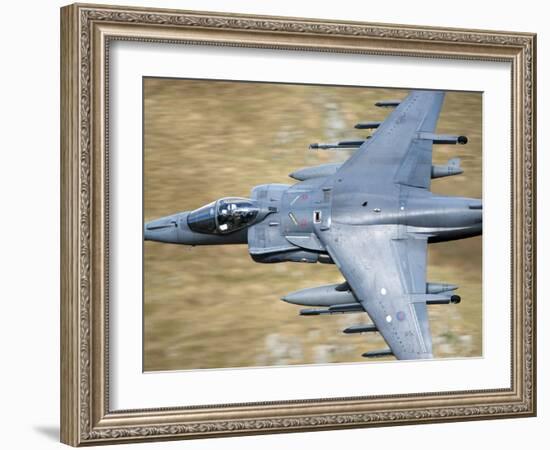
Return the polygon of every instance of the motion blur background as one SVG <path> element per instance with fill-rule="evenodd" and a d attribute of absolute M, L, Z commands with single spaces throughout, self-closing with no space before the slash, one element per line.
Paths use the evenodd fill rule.
<path fill-rule="evenodd" d="M 384 119 L 391 111 L 373 106 L 377 100 L 405 98 L 407 90 L 175 79 L 144 78 L 144 221 L 186 210 L 191 210 L 224 196 L 248 196 L 255 185 L 267 183 L 294 183 L 287 175 L 298 168 L 347 159 L 349 151 L 308 151 L 308 144 L 365 137 L 365 130 L 354 130 L 354 124 L 361 121 Z M 365 313 L 304 317 L 298 315 L 299 307 L 279 300 L 283 295 L 299 289 L 344 281 L 334 265 L 288 263 L 260 264 L 252 262 L 245 245 L 189 247 L 148 241 L 144 243 L 144 371 L 366 361 L 360 356 L 365 351 L 386 348 L 383 338 L 375 334 L 345 336 L 342 331 L 346 326 L 370 322 Z M 469 357 L 482 355 L 482 237 L 459 241 L 430 245 L 428 256 L 428 281 L 458 284 L 462 302 L 458 305 L 429 306 L 435 357 Z M 464 174 L 432 181 L 432 191 L 441 194 L 482 198 L 482 94 L 450 92 L 446 96 L 437 129 L 438 133 L 465 134 L 470 139 L 466 146 L 434 145 L 433 162 L 443 164 L 451 157 L 460 156 Z"/>

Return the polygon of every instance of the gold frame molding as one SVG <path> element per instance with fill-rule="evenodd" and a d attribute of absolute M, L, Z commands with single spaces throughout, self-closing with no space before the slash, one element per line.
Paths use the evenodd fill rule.
<path fill-rule="evenodd" d="M 74 446 L 142 441 L 336 429 L 359 427 L 532 416 L 536 415 L 536 209 L 535 132 L 536 35 L 528 33 L 441 28 L 218 13 L 75 4 L 61 8 L 61 441 Z M 507 389 L 310 400 L 147 410 L 111 411 L 109 407 L 108 380 L 108 169 L 108 115 L 107 104 L 109 43 L 114 40 L 124 40 L 348 53 L 510 62 L 512 70 L 512 186 L 512 304 L 511 386 Z"/>

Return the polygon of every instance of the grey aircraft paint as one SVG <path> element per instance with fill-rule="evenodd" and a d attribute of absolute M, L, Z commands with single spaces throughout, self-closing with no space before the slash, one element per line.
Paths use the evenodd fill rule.
<path fill-rule="evenodd" d="M 333 144 L 311 144 L 311 149 L 358 148 L 344 164 L 327 164 L 298 170 L 289 175 L 300 182 L 293 185 L 271 184 L 255 186 L 250 199 L 224 198 L 193 211 L 175 214 L 144 224 L 144 240 L 187 245 L 247 244 L 253 261 L 265 263 L 287 262 L 334 263 L 347 281 L 343 284 L 314 287 L 288 294 L 282 299 L 290 303 L 318 307 L 301 310 L 302 315 L 367 312 L 373 323 L 347 328 L 344 333 L 380 332 L 390 348 L 365 353 L 366 358 L 393 355 L 398 359 L 433 358 L 427 304 L 459 303 L 460 297 L 454 293 L 458 286 L 438 283 L 428 283 L 426 279 L 427 247 L 429 243 L 461 239 L 482 234 L 482 202 L 478 199 L 435 195 L 430 192 L 431 179 L 461 174 L 460 159 L 454 158 L 445 165 L 432 165 L 432 145 L 444 143 L 467 144 L 467 137 L 434 134 L 444 97 L 443 91 L 412 91 L 403 102 L 394 101 L 378 102 L 377 106 L 395 108 L 384 122 L 366 122 L 357 124 L 355 128 L 375 130 L 371 137 L 363 141 L 345 141 Z"/>

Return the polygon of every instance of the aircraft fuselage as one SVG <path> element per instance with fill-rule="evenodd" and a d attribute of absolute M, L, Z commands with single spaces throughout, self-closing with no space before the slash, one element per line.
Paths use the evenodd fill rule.
<path fill-rule="evenodd" d="M 427 236 L 430 243 L 457 240 L 482 234 L 482 205 L 480 199 L 435 195 L 428 191 L 419 189 L 417 193 L 409 189 L 406 195 L 402 195 L 400 186 L 396 185 L 394 193 L 355 193 L 334 199 L 332 195 L 332 188 L 323 183 L 323 179 L 303 181 L 292 186 L 277 184 L 260 185 L 253 189 L 251 199 L 221 199 L 198 210 L 181 212 L 149 222 L 145 225 L 144 234 L 145 240 L 187 245 L 249 244 L 250 253 L 257 262 L 299 261 L 317 262 L 321 256 L 321 262 L 331 262 L 322 256 L 327 253 L 314 233 L 328 230 L 334 221 L 360 227 L 368 227 L 374 225 L 401 225 L 404 232 Z M 227 215 L 239 214 L 238 207 L 244 209 L 250 220 L 240 218 L 233 230 L 227 228 Z M 299 252 L 312 253 L 315 257 L 305 257 Z M 277 254 L 286 255 L 290 258 L 272 258 Z M 225 206 L 234 210 L 224 210 Z"/>

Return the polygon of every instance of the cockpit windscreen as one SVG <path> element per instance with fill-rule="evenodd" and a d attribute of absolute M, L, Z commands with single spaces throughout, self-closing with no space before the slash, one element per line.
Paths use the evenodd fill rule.
<path fill-rule="evenodd" d="M 208 204 L 189 213 L 187 217 L 187 221 L 189 228 L 193 231 L 200 233 L 211 234 L 216 232 L 216 223 L 215 218 L 216 202 L 211 202 L 213 203 Z"/>
<path fill-rule="evenodd" d="M 252 200 L 243 198 L 222 198 L 215 202 L 209 204 L 191 212 L 187 218 L 187 222 L 190 229 L 198 233 L 215 234 L 226 234 L 243 228 L 252 223 L 257 217 L 259 210 Z"/>

